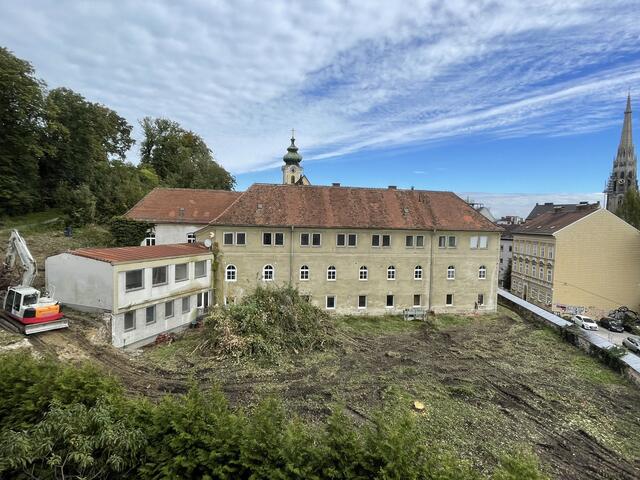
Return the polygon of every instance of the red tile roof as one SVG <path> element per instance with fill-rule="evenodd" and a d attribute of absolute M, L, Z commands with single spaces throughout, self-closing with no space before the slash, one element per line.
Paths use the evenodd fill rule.
<path fill-rule="evenodd" d="M 221 213 L 235 200 L 243 193 L 223 190 L 186 189 L 178 188 L 156 188 L 150 192 L 124 215 L 129 218 L 157 223 L 180 223 L 207 224 Z M 181 214 L 180 208 L 184 209 Z"/>
<path fill-rule="evenodd" d="M 566 209 L 558 205 L 556 210 L 551 212 L 542 213 L 520 225 L 513 230 L 513 234 L 525 234 L 552 235 L 559 230 L 583 218 L 599 209 L 599 203 L 593 204 L 571 205 Z"/>
<path fill-rule="evenodd" d="M 70 252 L 71 254 L 89 258 L 114 264 L 131 262 L 173 258 L 207 254 L 211 251 L 203 245 L 196 243 L 178 244 L 147 246 L 124 247 L 110 248 L 87 248 L 75 250 Z"/>
<path fill-rule="evenodd" d="M 257 226 L 283 227 L 288 226 L 334 228 L 421 229 L 487 231 L 502 231 L 500 227 L 492 223 L 452 192 L 345 187 L 254 184 L 211 223 L 216 225 Z"/>

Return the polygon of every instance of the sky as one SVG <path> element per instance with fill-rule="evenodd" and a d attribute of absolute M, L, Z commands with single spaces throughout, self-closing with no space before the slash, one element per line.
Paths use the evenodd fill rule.
<path fill-rule="evenodd" d="M 449 190 L 486 204 L 495 215 L 525 215 L 536 201 L 599 201 L 619 140 L 627 92 L 631 92 L 634 109 L 640 112 L 640 0 L 465 1 L 461 0 L 400 2 L 365 0 L 356 1 L 160 0 L 146 1 L 0 0 L 0 44 L 31 63 L 50 88 L 66 86 L 117 111 L 136 127 L 133 134 L 140 140 L 139 120 L 146 116 L 170 118 L 203 137 L 219 162 L 236 176 L 239 191 L 254 182 L 280 182 L 282 158 L 294 127 L 305 171 L 312 183 L 352 185 Z M 135 146 L 128 158 L 135 163 L 139 153 Z"/>

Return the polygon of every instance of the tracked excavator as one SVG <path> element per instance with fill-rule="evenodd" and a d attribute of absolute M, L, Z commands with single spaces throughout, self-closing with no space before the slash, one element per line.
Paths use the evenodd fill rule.
<path fill-rule="evenodd" d="M 12 230 L 7 249 L 3 271 L 10 272 L 16 268 L 16 260 L 20 260 L 23 271 L 21 285 L 8 287 L 0 311 L 0 324 L 8 329 L 29 335 L 41 332 L 68 327 L 68 322 L 64 317 L 58 302 L 46 293 L 44 294 L 32 286 L 37 274 L 37 265 L 28 248 L 26 243 L 17 230 Z"/>

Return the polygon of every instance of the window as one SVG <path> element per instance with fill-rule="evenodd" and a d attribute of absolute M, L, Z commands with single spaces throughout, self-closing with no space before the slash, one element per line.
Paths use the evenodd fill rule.
<path fill-rule="evenodd" d="M 275 245 L 278 246 L 283 246 L 284 244 L 284 233 L 280 232 L 276 232 L 275 235 Z"/>
<path fill-rule="evenodd" d="M 548 257 L 549 259 L 553 259 L 554 251 L 553 247 L 550 246 L 548 249 Z"/>
<path fill-rule="evenodd" d="M 417 248 L 421 248 L 424 247 L 424 236 L 422 235 L 417 235 L 415 238 L 415 245 Z"/>
<path fill-rule="evenodd" d="M 508 251 L 511 252 L 513 251 L 513 246 L 510 245 Z"/>
<path fill-rule="evenodd" d="M 456 238 L 455 236 L 448 236 L 447 243 L 448 248 L 456 248 L 457 243 Z"/>
<path fill-rule="evenodd" d="M 308 233 L 301 233 L 300 236 L 300 245 L 303 246 L 309 246 L 310 244 L 310 234 Z"/>
<path fill-rule="evenodd" d="M 336 267 L 334 266 L 329 266 L 327 269 L 327 280 L 330 281 L 335 281 L 336 279 Z"/>
<path fill-rule="evenodd" d="M 477 249 L 478 247 L 478 237 L 476 236 L 471 236 L 470 239 L 470 249 Z"/>
<path fill-rule="evenodd" d="M 526 245 L 526 253 L 527 255 L 531 253 L 530 252 L 531 244 L 527 242 Z"/>
<path fill-rule="evenodd" d="M 390 235 L 386 234 L 384 235 L 382 235 L 382 246 L 385 247 L 390 247 Z"/>
<path fill-rule="evenodd" d="M 483 293 L 479 293 L 477 296 L 477 305 L 479 306 L 483 306 L 484 304 L 484 295 Z"/>
<path fill-rule="evenodd" d="M 551 268 L 547 268 L 547 282 L 552 282 L 552 270 Z"/>
<path fill-rule="evenodd" d="M 134 311 L 129 311 L 124 314 L 124 330 L 127 331 L 134 330 L 136 327 L 136 317 L 135 319 L 136 312 Z"/>
<path fill-rule="evenodd" d="M 551 295 L 547 293 L 545 298 L 546 302 L 547 305 L 551 305 Z"/>
<path fill-rule="evenodd" d="M 187 236 L 187 243 L 196 243 L 196 237 L 195 233 L 188 233 Z"/>
<path fill-rule="evenodd" d="M 382 237 L 378 234 L 373 234 L 371 238 L 371 245 L 374 247 L 380 247 L 380 237 Z"/>
<path fill-rule="evenodd" d="M 299 275 L 299 279 L 302 281 L 306 281 L 309 280 L 309 267 L 306 265 L 304 265 L 300 267 Z"/>
<path fill-rule="evenodd" d="M 237 279 L 237 269 L 235 265 L 228 265 L 225 270 L 225 280 L 228 282 L 235 282 Z"/>
<path fill-rule="evenodd" d="M 156 237 L 154 232 L 149 232 L 146 237 L 145 240 L 145 246 L 151 246 L 156 245 Z"/>
<path fill-rule="evenodd" d="M 268 232 L 263 232 L 263 245 L 267 246 L 268 245 L 272 245 L 272 233 Z"/>
<path fill-rule="evenodd" d="M 365 281 L 368 280 L 368 270 L 366 266 L 361 266 L 359 269 L 359 280 Z"/>
<path fill-rule="evenodd" d="M 342 233 L 338 233 L 336 237 L 336 245 L 339 247 L 344 247 L 346 244 L 346 235 Z"/>
<path fill-rule="evenodd" d="M 543 258 L 545 257 L 545 248 L 544 244 L 541 244 L 540 247 L 540 257 Z"/>
<path fill-rule="evenodd" d="M 234 243 L 234 234 L 231 232 L 225 232 L 223 235 L 223 244 L 226 245 L 233 245 Z"/>
<path fill-rule="evenodd" d="M 184 263 L 182 264 L 176 264 L 175 267 L 175 282 L 187 280 L 188 278 L 188 263 Z"/>
<path fill-rule="evenodd" d="M 204 261 L 199 261 L 195 262 L 195 278 L 205 277 L 207 275 L 206 268 L 207 260 L 202 260 Z"/>
<path fill-rule="evenodd" d="M 182 313 L 186 313 L 190 311 L 190 297 L 188 296 L 182 298 Z"/>
<path fill-rule="evenodd" d="M 365 309 L 367 306 L 367 296 L 365 295 L 359 295 L 358 298 L 358 308 L 361 309 Z"/>
<path fill-rule="evenodd" d="M 408 247 L 413 247 L 414 245 L 414 237 L 411 235 L 407 235 L 405 238 L 405 246 Z"/>
<path fill-rule="evenodd" d="M 246 245 L 246 233 L 244 232 L 236 232 L 236 245 Z"/>
<path fill-rule="evenodd" d="M 451 265 L 447 267 L 447 280 L 454 280 L 455 278 L 455 266 Z"/>
<path fill-rule="evenodd" d="M 156 286 L 163 285 L 167 283 L 167 266 L 160 267 L 154 267 L 152 270 L 152 286 Z"/>
<path fill-rule="evenodd" d="M 486 236 L 480 236 L 479 239 L 479 248 L 482 249 L 486 249 L 488 244 L 488 237 Z"/>
<path fill-rule="evenodd" d="M 544 270 L 543 266 L 540 266 L 539 273 L 539 278 L 540 280 L 544 280 Z"/>
<path fill-rule="evenodd" d="M 487 244 L 488 238 L 487 236 L 471 236 L 470 239 L 470 248 L 473 249 L 485 249 L 487 248 Z M 502 245 L 501 248 L 502 250 Z"/>
<path fill-rule="evenodd" d="M 523 266 L 523 262 L 524 261 L 520 260 L 519 265 L 519 272 L 522 273 L 523 273 L 524 269 Z"/>
<path fill-rule="evenodd" d="M 144 270 L 142 269 L 137 270 L 127 271 L 125 274 L 125 287 L 126 291 L 136 290 L 143 288 L 143 274 Z"/>
<path fill-rule="evenodd" d="M 446 248 L 446 236 L 439 236 L 438 244 L 439 248 Z"/>
<path fill-rule="evenodd" d="M 321 234 L 319 233 L 313 233 L 312 236 L 312 246 L 320 246 L 321 244 Z"/>
<path fill-rule="evenodd" d="M 316 246 L 321 246 L 321 233 L 300 233 L 300 246 L 307 246 L 311 245 Z"/>
<path fill-rule="evenodd" d="M 389 247 L 390 245 L 390 235 L 388 234 L 376 234 L 372 235 L 372 246 L 377 247 Z"/>
<path fill-rule="evenodd" d="M 453 304 L 453 294 L 449 293 L 450 294 L 446 294 L 446 300 L 445 305 L 448 306 L 452 306 Z"/>
<path fill-rule="evenodd" d="M 335 309 L 336 305 L 336 297 L 332 295 L 328 295 L 330 296 L 326 296 L 326 304 L 325 302 L 326 309 Z"/>
<path fill-rule="evenodd" d="M 535 256 L 537 256 L 538 252 L 538 243 L 534 243 L 533 245 L 532 254 Z"/>
<path fill-rule="evenodd" d="M 529 275 L 529 263 L 526 263 L 525 261 L 525 274 L 528 275 Z"/>
<path fill-rule="evenodd" d="M 386 298 L 386 307 L 388 308 L 392 308 L 394 305 L 394 295 L 387 295 Z"/>
<path fill-rule="evenodd" d="M 389 266 L 387 270 L 387 280 L 395 280 L 396 278 L 396 271 L 395 266 Z"/>
<path fill-rule="evenodd" d="M 486 266 L 483 265 L 479 267 L 478 274 L 478 278 L 481 279 L 486 279 L 486 277 L 487 271 Z"/>
<path fill-rule="evenodd" d="M 209 305 L 209 292 L 207 291 L 205 292 L 201 292 L 197 294 L 197 308 L 207 308 Z"/>
<path fill-rule="evenodd" d="M 414 280 L 422 280 L 423 276 L 423 270 L 421 266 L 416 266 L 414 270 Z"/>
<path fill-rule="evenodd" d="M 537 267 L 534 263 L 531 268 L 532 268 L 532 276 L 535 278 L 537 275 Z"/>
<path fill-rule="evenodd" d="M 170 318 L 174 316 L 174 301 L 169 301 L 165 303 L 165 318 Z"/>
<path fill-rule="evenodd" d="M 413 297 L 413 305 L 414 307 L 418 307 L 421 306 L 421 295 L 419 294 L 414 294 Z"/>
<path fill-rule="evenodd" d="M 357 234 L 348 234 L 348 246 L 351 247 L 355 247 L 357 244 Z"/>
<path fill-rule="evenodd" d="M 149 325 L 155 323 L 156 319 L 155 312 L 155 305 L 146 308 L 146 325 Z"/>
<path fill-rule="evenodd" d="M 273 281 L 274 279 L 274 267 L 271 265 L 265 265 L 263 268 L 263 273 L 262 277 L 263 281 Z"/>

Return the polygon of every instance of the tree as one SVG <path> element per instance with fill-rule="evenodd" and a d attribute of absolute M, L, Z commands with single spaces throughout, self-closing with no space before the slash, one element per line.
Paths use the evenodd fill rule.
<path fill-rule="evenodd" d="M 170 187 L 224 189 L 229 190 L 235 186 L 235 178 L 215 161 L 211 151 L 202 138 L 193 132 L 185 130 L 176 122 L 162 118 L 154 119 L 147 117 L 141 121 L 144 137 L 140 150 L 142 165 L 151 166 L 158 175 L 163 184 Z"/>
<path fill-rule="evenodd" d="M 640 230 L 640 195 L 636 189 L 630 189 L 625 194 L 621 204 L 616 211 L 616 215 L 631 225 Z"/>
<path fill-rule="evenodd" d="M 508 291 L 511 289 L 512 273 L 512 259 L 510 259 L 509 258 L 507 267 L 505 271 L 503 283 L 503 288 Z"/>
<path fill-rule="evenodd" d="M 36 78 L 34 70 L 31 64 L 14 56 L 9 50 L 0 46 L 0 214 L 17 214 L 27 212 L 39 207 L 40 189 L 38 171 L 38 160 L 43 153 L 39 140 L 43 127 L 44 101 L 44 83 Z"/>

